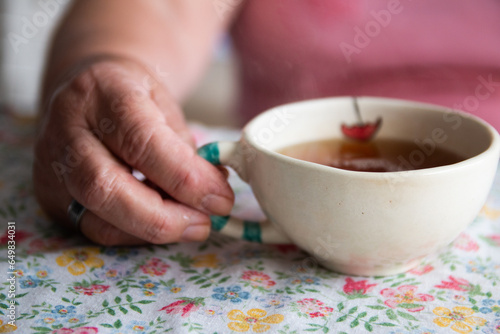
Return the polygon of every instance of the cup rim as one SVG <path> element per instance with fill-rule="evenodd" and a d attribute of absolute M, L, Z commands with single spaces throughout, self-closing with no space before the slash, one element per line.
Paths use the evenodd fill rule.
<path fill-rule="evenodd" d="M 384 102 L 390 104 L 399 104 L 405 107 L 416 107 L 442 113 L 446 112 L 453 113 L 459 113 L 461 117 L 471 120 L 481 125 L 488 133 L 490 137 L 490 144 L 485 150 L 478 154 L 455 163 L 436 167 L 408 170 L 388 172 L 353 171 L 324 165 L 286 156 L 263 146 L 255 141 L 250 135 L 251 130 L 260 119 L 267 117 L 272 112 L 287 106 L 299 106 L 302 104 L 321 103 L 349 99 L 353 99 L 355 96 L 338 96 L 298 101 L 279 105 L 268 109 L 256 116 L 245 125 L 242 131 L 242 138 L 255 149 L 262 153 L 280 161 L 305 167 L 320 171 L 333 171 L 351 176 L 378 178 L 386 178 L 391 175 L 400 175 L 403 173 L 413 175 L 431 175 L 446 172 L 452 169 L 457 169 L 466 167 L 475 164 L 491 155 L 500 153 L 500 136 L 496 129 L 490 124 L 484 120 L 476 116 L 463 111 L 439 105 L 409 100 L 392 98 L 368 96 L 357 96 L 358 101 L 364 100 L 365 101 Z"/>

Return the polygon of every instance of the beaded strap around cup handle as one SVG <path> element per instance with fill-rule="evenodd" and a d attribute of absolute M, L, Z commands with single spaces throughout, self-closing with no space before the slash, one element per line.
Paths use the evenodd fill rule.
<path fill-rule="evenodd" d="M 272 244 L 291 244 L 290 239 L 284 233 L 279 230 L 268 220 L 261 222 L 244 220 L 230 216 L 211 216 L 212 229 L 228 236 L 253 242 Z M 236 161 L 234 158 L 238 146 L 238 142 L 227 142 L 221 141 L 207 144 L 198 149 L 198 155 L 214 165 L 226 165 L 232 168 L 231 161 Z M 237 174 L 244 179 L 240 173 Z M 237 168 L 234 169 L 238 172 Z"/>

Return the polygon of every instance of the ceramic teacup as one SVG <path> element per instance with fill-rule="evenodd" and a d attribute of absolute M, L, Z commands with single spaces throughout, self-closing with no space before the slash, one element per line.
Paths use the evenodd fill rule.
<path fill-rule="evenodd" d="M 415 164 L 427 155 L 426 148 L 437 146 L 465 157 L 460 162 L 432 168 L 393 172 L 360 172 L 340 169 L 296 159 L 277 153 L 283 147 L 305 142 L 342 137 L 341 124 L 353 124 L 358 121 L 353 110 L 353 98 L 342 97 L 306 101 L 275 107 L 259 115 L 246 125 L 239 142 L 217 142 L 208 144 L 199 149 L 198 153 L 212 163 L 233 167 L 244 181 L 249 183 L 268 221 L 262 222 L 250 222 L 231 217 L 212 217 L 212 228 L 222 233 L 247 240 L 265 243 L 294 243 L 312 255 L 324 266 L 338 272 L 354 275 L 388 275 L 406 271 L 418 264 L 422 258 L 436 252 L 454 240 L 478 214 L 487 197 L 495 175 L 500 152 L 499 135 L 491 125 L 471 115 L 432 105 L 392 99 L 363 97 L 358 99 L 361 112 L 365 121 L 384 120 L 376 138 L 401 139 L 421 143 L 420 148 L 413 151 L 404 161 Z"/>

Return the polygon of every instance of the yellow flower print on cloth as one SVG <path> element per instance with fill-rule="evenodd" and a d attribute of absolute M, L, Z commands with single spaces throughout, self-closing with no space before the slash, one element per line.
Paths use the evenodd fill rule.
<path fill-rule="evenodd" d="M 276 324 L 280 323 L 284 320 L 284 316 L 280 314 L 274 314 L 266 317 L 267 312 L 261 309 L 252 309 L 248 311 L 246 315 L 241 311 L 234 309 L 227 314 L 228 318 L 235 321 L 229 323 L 228 328 L 234 331 L 241 332 L 245 332 L 251 329 L 254 332 L 258 333 L 262 333 L 267 331 L 272 327 L 268 324 Z"/>
<path fill-rule="evenodd" d="M 68 266 L 68 271 L 73 275 L 77 276 L 86 273 L 87 267 L 92 268 L 99 268 L 104 265 L 104 261 L 95 255 L 100 254 L 99 248 L 95 247 L 88 247 L 81 249 L 70 249 L 62 252 L 64 253 L 56 258 L 56 263 L 60 266 Z"/>
<path fill-rule="evenodd" d="M 36 275 L 38 278 L 42 278 L 42 279 L 47 277 L 48 276 L 48 272 L 45 270 L 41 270 L 37 271 Z"/>
<path fill-rule="evenodd" d="M 499 218 L 500 216 L 500 210 L 487 206 L 489 205 L 484 205 L 480 212 L 480 216 L 486 217 L 487 218 L 491 220 L 495 220 Z"/>
<path fill-rule="evenodd" d="M 195 267 L 200 267 L 215 268 L 219 265 L 219 261 L 217 258 L 217 254 L 206 254 L 202 255 L 198 255 L 193 257 L 193 264 L 191 264 Z"/>
<path fill-rule="evenodd" d="M 4 323 L 1 319 L 0 321 L 0 333 L 7 333 L 12 332 L 17 330 L 17 326 L 16 325 L 12 325 L 7 322 L 4 325 Z"/>
<path fill-rule="evenodd" d="M 453 308 L 452 312 L 448 308 L 442 307 L 436 307 L 433 311 L 433 313 L 440 317 L 434 319 L 434 323 L 441 327 L 447 327 L 451 325 L 450 328 L 456 332 L 463 334 L 469 333 L 481 326 L 485 325 L 487 321 L 485 319 L 471 315 L 476 312 L 469 307 L 459 306 Z"/>

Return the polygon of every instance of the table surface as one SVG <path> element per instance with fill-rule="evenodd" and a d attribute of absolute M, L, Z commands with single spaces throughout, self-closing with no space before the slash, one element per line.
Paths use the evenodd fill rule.
<path fill-rule="evenodd" d="M 99 247 L 80 236 L 69 234 L 44 216 L 33 196 L 31 173 L 34 123 L 3 111 L 0 115 L 0 219 L 2 226 L 0 241 L 0 332 L 33 333 L 227 333 L 238 332 L 301 333 L 305 332 L 328 333 L 372 332 L 377 333 L 500 333 L 500 176 L 496 179 L 486 204 L 476 219 L 456 241 L 441 252 L 421 262 L 419 266 L 407 273 L 385 277 L 355 277 L 338 274 L 322 268 L 307 254 L 292 246 L 263 245 L 230 239 L 213 233 L 207 242 L 140 247 Z M 254 198 L 246 185 L 231 174 L 237 198 L 234 211 L 244 217 L 259 215 Z M 238 131 L 192 125 L 198 143 L 239 137 Z M 8 221 L 15 222 L 15 258 L 8 258 Z M 9 260 L 14 260 L 15 298 L 9 296 L 11 271 Z M 17 316 L 15 325 L 9 324 L 9 308 L 13 300 Z"/>

